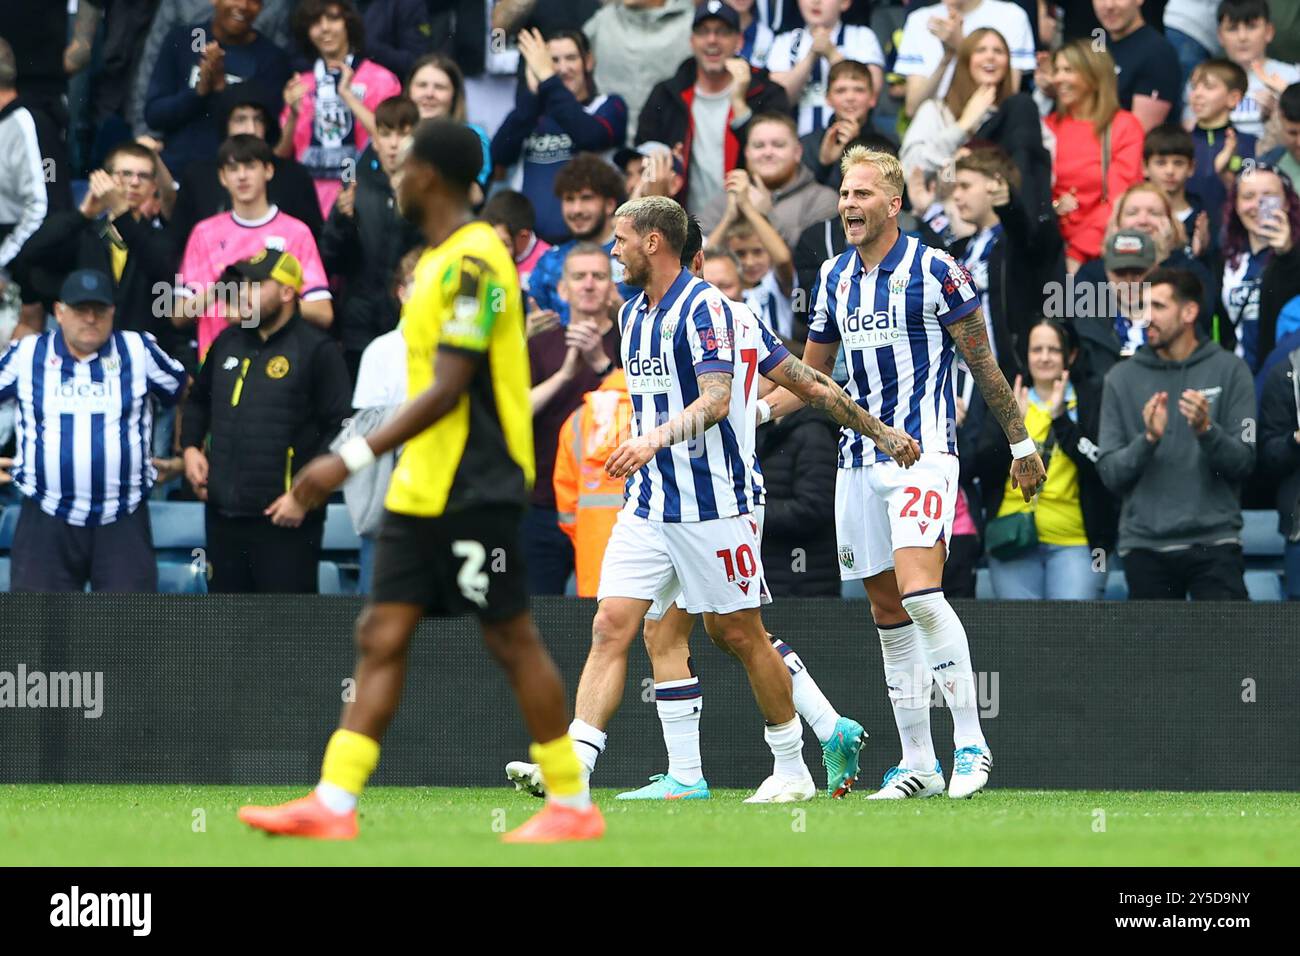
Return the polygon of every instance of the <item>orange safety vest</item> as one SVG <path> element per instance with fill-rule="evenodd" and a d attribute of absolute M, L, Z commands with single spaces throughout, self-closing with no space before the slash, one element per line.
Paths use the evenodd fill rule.
<path fill-rule="evenodd" d="M 614 369 L 596 390 L 586 394 L 580 407 L 568 418 L 560 431 L 553 480 L 560 527 L 573 541 L 578 596 L 596 597 L 605 548 L 624 501 L 625 479 L 611 479 L 605 472 L 605 461 L 629 435 L 632 407 L 623 369 Z"/>

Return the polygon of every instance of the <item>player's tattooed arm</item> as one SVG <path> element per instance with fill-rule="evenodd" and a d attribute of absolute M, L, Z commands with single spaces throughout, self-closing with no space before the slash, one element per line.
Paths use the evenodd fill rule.
<path fill-rule="evenodd" d="M 919 459 L 920 445 L 907 433 L 886 425 L 853 401 L 843 389 L 825 374 L 790 354 L 766 376 L 803 400 L 806 404 L 824 411 L 836 422 L 872 439 L 879 448 L 904 467 L 908 467 Z"/>
<path fill-rule="evenodd" d="M 606 471 L 612 478 L 626 477 L 640 469 L 661 449 L 702 436 L 708 428 L 727 417 L 731 401 L 732 375 L 726 372 L 707 372 L 697 376 L 699 396 L 678 415 L 644 435 L 628 439 L 606 461 Z"/>
<path fill-rule="evenodd" d="M 1015 394 L 996 362 L 988 337 L 982 308 L 976 308 L 972 313 L 948 326 L 947 330 L 952 337 L 987 405 L 1003 429 L 1009 442 L 1013 444 L 1029 438 Z M 1040 458 L 1036 453 L 1012 461 L 1011 476 L 1027 502 L 1036 492 L 1046 475 Z"/>

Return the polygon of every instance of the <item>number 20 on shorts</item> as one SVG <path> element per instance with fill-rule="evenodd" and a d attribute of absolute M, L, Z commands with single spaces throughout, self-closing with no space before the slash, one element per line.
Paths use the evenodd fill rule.
<path fill-rule="evenodd" d="M 906 487 L 904 491 L 908 498 L 900 512 L 900 517 L 919 517 L 916 505 L 921 500 L 924 516 L 931 519 L 940 519 L 942 510 L 942 499 L 938 492 L 931 490 L 925 492 L 922 500 L 922 490 L 916 487 Z"/>

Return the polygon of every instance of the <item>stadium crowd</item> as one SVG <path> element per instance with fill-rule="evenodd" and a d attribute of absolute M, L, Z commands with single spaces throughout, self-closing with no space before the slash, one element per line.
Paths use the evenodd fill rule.
<path fill-rule="evenodd" d="M 477 209 L 515 258 L 526 299 L 537 475 L 524 539 L 532 593 L 595 595 L 601 552 L 624 494 L 603 470 L 629 414 L 615 309 L 636 295 L 612 255 L 614 209 L 630 196 L 671 195 L 701 224 L 705 279 L 753 309 L 798 354 L 806 338 L 818 267 L 846 247 L 837 207 L 841 155 L 854 143 L 898 155 L 908 180 L 899 225 L 962 262 L 980 293 L 990 339 L 1048 469 L 1034 503 L 1010 493 L 1007 442 L 962 367 L 953 372 L 962 480 L 944 590 L 974 597 L 979 564 L 999 598 L 1098 599 L 1121 562 L 1130 598 L 1244 599 L 1243 509 L 1276 509 L 1290 599 L 1300 589 L 1300 4 L 1262 0 L 465 0 L 72 0 L 0 9 L 0 503 L 21 511 L 11 551 L 14 590 L 156 589 L 147 499 L 205 501 L 209 591 L 315 591 L 324 520 L 285 494 L 294 473 L 315 455 L 380 425 L 407 397 L 401 315 L 422 243 L 394 202 L 405 140 L 422 120 L 444 116 L 469 125 L 483 143 Z M 838 430 L 821 412 L 804 409 L 759 427 L 757 451 L 768 489 L 763 561 L 774 596 L 841 594 L 833 516 Z M 345 490 L 361 548 L 362 588 L 389 463 Z M 864 374 L 840 361 L 837 379 Z"/>

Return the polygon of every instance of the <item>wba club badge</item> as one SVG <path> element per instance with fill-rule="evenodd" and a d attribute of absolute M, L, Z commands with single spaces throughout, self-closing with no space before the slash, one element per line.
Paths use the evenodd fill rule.
<path fill-rule="evenodd" d="M 844 546 L 839 549 L 839 559 L 841 564 L 847 569 L 852 569 L 854 565 L 854 552 L 852 547 L 848 546 Z"/>

